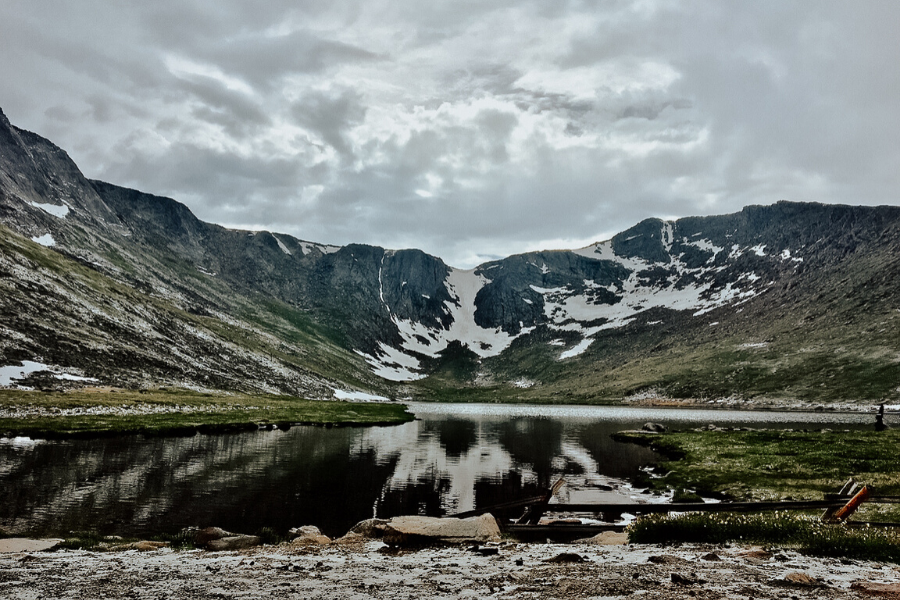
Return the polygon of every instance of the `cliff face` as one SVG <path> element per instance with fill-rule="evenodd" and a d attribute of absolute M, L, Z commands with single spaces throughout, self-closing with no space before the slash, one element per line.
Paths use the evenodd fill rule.
<path fill-rule="evenodd" d="M 664 221 L 650 218 L 606 241 L 577 250 L 526 253 L 461 272 L 418 250 L 391 251 L 365 245 L 331 246 L 270 232 L 235 231 L 201 221 L 177 201 L 85 178 L 64 152 L 43 138 L 15 127 L 0 112 L 0 292 L 0 366 L 28 360 L 65 367 L 111 384 L 144 385 L 163 383 L 225 389 L 272 390 L 326 397 L 336 388 L 363 388 L 389 394 L 469 394 L 474 397 L 583 399 L 626 396 L 648 390 L 677 395 L 811 396 L 820 376 L 836 397 L 899 397 L 900 355 L 898 274 L 900 251 L 900 208 L 781 203 L 729 215 Z M 846 376 L 856 368 L 869 377 Z"/>

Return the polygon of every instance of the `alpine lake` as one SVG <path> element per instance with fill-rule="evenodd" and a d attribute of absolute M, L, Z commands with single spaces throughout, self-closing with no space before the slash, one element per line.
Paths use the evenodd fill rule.
<path fill-rule="evenodd" d="M 628 480 L 660 458 L 647 447 L 613 441 L 611 434 L 655 421 L 677 430 L 704 426 L 809 429 L 829 428 L 856 429 L 872 427 L 871 413 L 791 412 L 570 406 L 414 403 L 409 406 L 417 419 L 399 426 L 335 427 L 296 426 L 284 429 L 177 437 L 122 436 L 91 439 L 48 440 L 0 437 L 0 529 L 14 535 L 62 535 L 74 530 L 133 537 L 178 531 L 189 526 L 216 526 L 243 534 L 267 528 L 283 532 L 292 527 L 315 524 L 328 536 L 340 536 L 362 519 L 410 514 L 442 516 L 536 495 L 562 476 L 566 481 L 559 498 L 563 502 L 610 502 L 649 497 L 631 486 Z"/>

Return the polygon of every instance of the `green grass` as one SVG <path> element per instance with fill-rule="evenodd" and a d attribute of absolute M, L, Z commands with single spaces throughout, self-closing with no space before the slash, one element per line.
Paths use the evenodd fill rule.
<path fill-rule="evenodd" d="M 874 493 L 880 495 L 900 495 L 900 467 L 896 461 L 900 430 L 881 431 L 697 431 L 668 433 L 660 435 L 626 432 L 616 434 L 616 439 L 649 445 L 668 457 L 654 469 L 663 477 L 646 477 L 643 483 L 655 489 L 674 489 L 683 496 L 693 489 L 701 495 L 736 500 L 822 499 L 825 493 L 834 492 L 850 477 L 873 488 Z M 821 524 L 819 511 L 804 513 L 781 512 L 754 514 L 716 513 L 690 513 L 679 515 L 650 515 L 639 518 L 629 529 L 629 541 L 636 543 L 755 543 L 795 549 L 809 555 L 900 562 L 900 529 Z M 895 504 L 877 504 L 866 502 L 854 516 L 854 520 L 900 522 L 900 508 Z"/>
<path fill-rule="evenodd" d="M 647 444 L 669 458 L 655 468 L 666 476 L 659 478 L 646 478 L 642 483 L 657 489 L 692 489 L 702 495 L 737 500 L 822 499 L 824 493 L 835 492 L 849 478 L 870 486 L 880 495 L 900 495 L 900 466 L 897 462 L 897 449 L 900 445 L 900 429 L 891 429 L 883 432 L 868 431 L 700 431 L 676 432 L 659 435 L 624 432 L 615 435 L 617 440 Z M 900 521 L 900 505 L 877 505 L 866 503 L 858 514 L 860 519 Z"/>
<path fill-rule="evenodd" d="M 100 409 L 106 412 L 118 408 L 128 411 L 146 411 L 147 414 L 89 414 L 36 416 L 19 418 L 0 418 L 0 433 L 38 437 L 96 436 L 139 433 L 147 434 L 191 433 L 195 431 L 217 431 L 250 429 L 276 424 L 370 425 L 408 422 L 414 418 L 403 405 L 330 401 L 314 401 L 279 395 L 207 394 L 182 390 L 156 390 L 145 393 L 131 391 L 101 392 L 84 391 L 47 393 L 5 390 L 0 392 L 0 410 L 28 407 L 55 413 L 69 409 Z M 155 409 L 174 410 L 174 412 L 154 413 Z"/>
<path fill-rule="evenodd" d="M 853 528 L 846 525 L 830 525 L 822 523 L 815 517 L 781 512 L 777 513 L 741 515 L 730 513 L 706 514 L 693 513 L 678 515 L 648 515 L 637 520 L 628 529 L 629 543 L 750 543 L 794 549 L 809 555 L 879 561 L 900 562 L 900 532 L 894 529 L 869 527 Z"/>

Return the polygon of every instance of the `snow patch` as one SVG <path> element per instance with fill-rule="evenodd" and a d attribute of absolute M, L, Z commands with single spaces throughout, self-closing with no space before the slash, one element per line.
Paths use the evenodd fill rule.
<path fill-rule="evenodd" d="M 764 250 L 766 246 L 766 244 L 760 244 L 756 246 L 755 246 L 750 249 L 751 250 L 758 256 L 766 256 Z"/>
<path fill-rule="evenodd" d="M 50 233 L 48 233 L 38 237 L 32 237 L 31 240 L 43 246 L 48 247 L 52 247 L 56 245 L 56 243 L 54 239 Z"/>
<path fill-rule="evenodd" d="M 355 351 L 372 366 L 375 374 L 391 381 L 412 381 L 420 379 L 425 376 L 415 372 L 420 368 L 420 363 L 417 359 L 379 341 L 379 347 L 374 356 L 365 354 L 359 351 Z"/>
<path fill-rule="evenodd" d="M 288 255 L 292 255 L 292 253 L 286 246 L 278 237 L 273 234 L 272 235 L 272 236 L 276 241 L 279 247 L 282 251 L 283 252 Z"/>
<path fill-rule="evenodd" d="M 803 258 L 799 257 L 793 257 L 789 249 L 784 249 L 781 254 L 780 257 L 783 261 L 788 260 L 795 262 L 803 262 Z"/>
<path fill-rule="evenodd" d="M 339 400 L 343 400 L 367 402 L 383 402 L 390 401 L 387 397 L 381 396 L 358 391 L 349 391 L 334 389 L 334 397 Z"/>
<path fill-rule="evenodd" d="M 563 360 L 577 356 L 585 352 L 590 345 L 592 344 L 594 340 L 589 338 L 584 339 L 575 346 L 567 350 L 560 354 L 559 360 Z"/>
<path fill-rule="evenodd" d="M 55 378 L 60 380 L 90 382 L 97 382 L 97 379 L 72 375 L 64 372 L 59 372 L 60 368 L 46 365 L 41 363 L 25 360 L 20 366 L 13 365 L 0 367 L 0 387 L 11 387 L 17 385 L 12 382 L 23 379 L 36 372 L 47 371 L 51 373 Z"/>
<path fill-rule="evenodd" d="M 714 256 L 709 260 L 713 260 L 718 254 L 724 250 L 724 248 L 717 246 L 710 241 L 705 239 L 700 240 L 688 241 L 684 242 L 685 245 L 693 246 L 705 251 L 712 252 Z"/>
<path fill-rule="evenodd" d="M 64 219 L 70 210 L 68 206 L 64 204 L 62 205 L 57 205 L 44 203 L 30 202 L 31 206 L 38 208 L 51 215 L 58 218 Z"/>
<path fill-rule="evenodd" d="M 337 246 L 313 243 L 309 242 L 299 242 L 298 245 L 300 246 L 301 250 L 304 255 L 311 253 L 315 250 L 324 254 L 330 254 L 335 253 L 341 249 L 341 246 Z"/>
<path fill-rule="evenodd" d="M 672 245 L 674 241 L 674 226 L 671 221 L 667 221 L 663 223 L 662 232 L 662 237 L 663 245 L 668 253 L 671 249 Z"/>

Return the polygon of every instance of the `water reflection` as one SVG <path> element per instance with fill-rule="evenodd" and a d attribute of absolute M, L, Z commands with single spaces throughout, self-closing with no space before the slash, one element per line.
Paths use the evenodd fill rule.
<path fill-rule="evenodd" d="M 572 407 L 529 407 L 430 405 L 412 406 L 420 420 L 396 427 L 338 428 L 295 427 L 290 430 L 171 438 L 126 437 L 94 440 L 38 441 L 0 439 L 0 528 L 13 533 L 54 533 L 91 529 L 107 534 L 136 535 L 178 530 L 182 527 L 216 525 L 239 532 L 253 532 L 264 526 L 282 530 L 305 524 L 315 524 L 331 535 L 340 535 L 362 518 L 403 514 L 441 515 L 533 495 L 563 474 L 573 489 L 598 489 L 628 477 L 655 458 L 648 449 L 614 442 L 609 434 L 653 419 L 677 426 L 708 422 L 724 424 L 773 423 L 800 428 L 839 424 L 853 428 L 871 422 L 871 415 L 794 414 Z"/>

